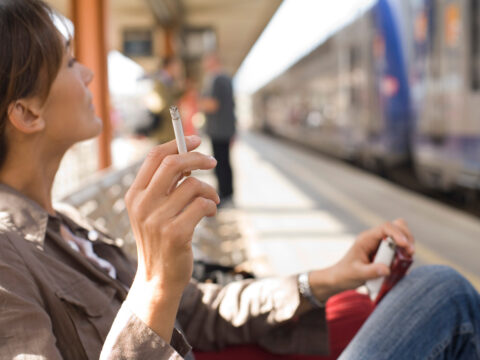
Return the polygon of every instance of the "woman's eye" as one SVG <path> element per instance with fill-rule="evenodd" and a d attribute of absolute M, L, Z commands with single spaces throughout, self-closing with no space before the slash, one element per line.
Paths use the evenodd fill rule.
<path fill-rule="evenodd" d="M 77 62 L 77 59 L 75 58 L 73 58 L 68 61 L 68 66 L 71 67 Z"/>

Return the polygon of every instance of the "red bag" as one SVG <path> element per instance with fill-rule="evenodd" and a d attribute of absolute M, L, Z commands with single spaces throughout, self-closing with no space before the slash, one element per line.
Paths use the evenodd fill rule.
<path fill-rule="evenodd" d="M 287 360 L 333 360 L 337 358 L 346 347 L 351 340 L 374 309 L 374 305 L 367 295 L 360 294 L 353 290 L 350 290 L 331 297 L 327 302 L 326 307 L 326 316 L 329 333 L 329 342 L 331 354 L 327 356 L 285 355 L 274 355 L 269 353 L 255 345 L 236 346 L 230 347 L 217 352 L 203 352 L 195 351 L 195 356 L 197 360 L 242 360 L 246 359 L 251 360 L 272 360 L 276 359 Z"/>

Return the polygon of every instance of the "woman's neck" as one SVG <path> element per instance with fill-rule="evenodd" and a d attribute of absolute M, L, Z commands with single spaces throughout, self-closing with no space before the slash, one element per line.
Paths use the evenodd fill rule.
<path fill-rule="evenodd" d="M 54 178 L 63 156 L 45 159 L 45 157 L 41 156 L 41 151 L 29 151 L 25 149 L 17 151 L 9 151 L 9 153 L 14 155 L 8 156 L 5 163 L 0 172 L 0 182 L 10 186 L 36 202 L 50 214 L 54 215 L 55 212 L 53 208 L 51 195 Z"/>

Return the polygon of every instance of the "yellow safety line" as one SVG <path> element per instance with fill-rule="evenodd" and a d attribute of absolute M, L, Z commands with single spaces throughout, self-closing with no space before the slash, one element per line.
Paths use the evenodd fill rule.
<path fill-rule="evenodd" d="M 294 173 L 300 176 L 304 179 L 308 178 L 310 182 L 321 186 L 322 195 L 351 213 L 363 222 L 366 226 L 371 227 L 377 226 L 383 223 L 387 220 L 378 215 L 360 203 L 347 196 L 334 187 L 322 180 L 319 176 L 315 176 L 311 171 L 307 171 L 292 160 L 289 165 L 292 170 L 295 168 Z M 415 245 L 416 250 L 415 255 L 423 262 L 431 264 L 440 264 L 447 265 L 455 269 L 468 279 L 477 290 L 480 291 L 480 277 L 466 270 L 462 267 L 450 261 L 422 244 L 417 242 Z"/>
<path fill-rule="evenodd" d="M 473 286 L 480 292 L 480 277 L 466 270 L 460 266 L 452 262 L 421 244 L 417 243 L 416 246 L 416 255 L 421 258 L 421 260 L 427 263 L 436 264 L 440 264 L 449 266 L 456 269 L 459 272 L 472 283 Z"/>

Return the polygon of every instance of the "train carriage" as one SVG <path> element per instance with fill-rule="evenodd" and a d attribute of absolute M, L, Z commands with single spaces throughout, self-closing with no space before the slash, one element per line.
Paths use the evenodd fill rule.
<path fill-rule="evenodd" d="M 446 190 L 458 187 L 473 189 L 480 189 L 480 0 L 378 0 L 371 8 L 351 23 L 338 31 L 317 48 L 255 94 L 254 101 L 262 126 L 273 132 L 306 144 L 338 157 L 353 160 L 373 169 L 393 169 L 404 164 L 413 164 L 418 178 L 427 186 Z"/>
<path fill-rule="evenodd" d="M 401 39 L 392 10 L 387 1 L 382 0 L 365 14 L 333 35 L 315 50 L 255 94 L 255 101 L 257 110 L 261 111 L 265 127 L 273 132 L 302 142 L 338 157 L 355 160 L 372 167 L 383 166 L 393 166 L 406 160 L 409 155 L 408 133 L 411 119 L 406 70 Z M 258 107 L 263 101 L 263 109 Z"/>
<path fill-rule="evenodd" d="M 412 68 L 411 85 L 415 92 L 416 114 L 414 144 L 414 162 L 419 179 L 429 186 L 444 189 L 458 187 L 476 189 L 480 187 L 480 45 L 480 0 L 426 0 L 413 2 L 413 10 L 416 29 L 415 33 L 414 62 Z"/>

